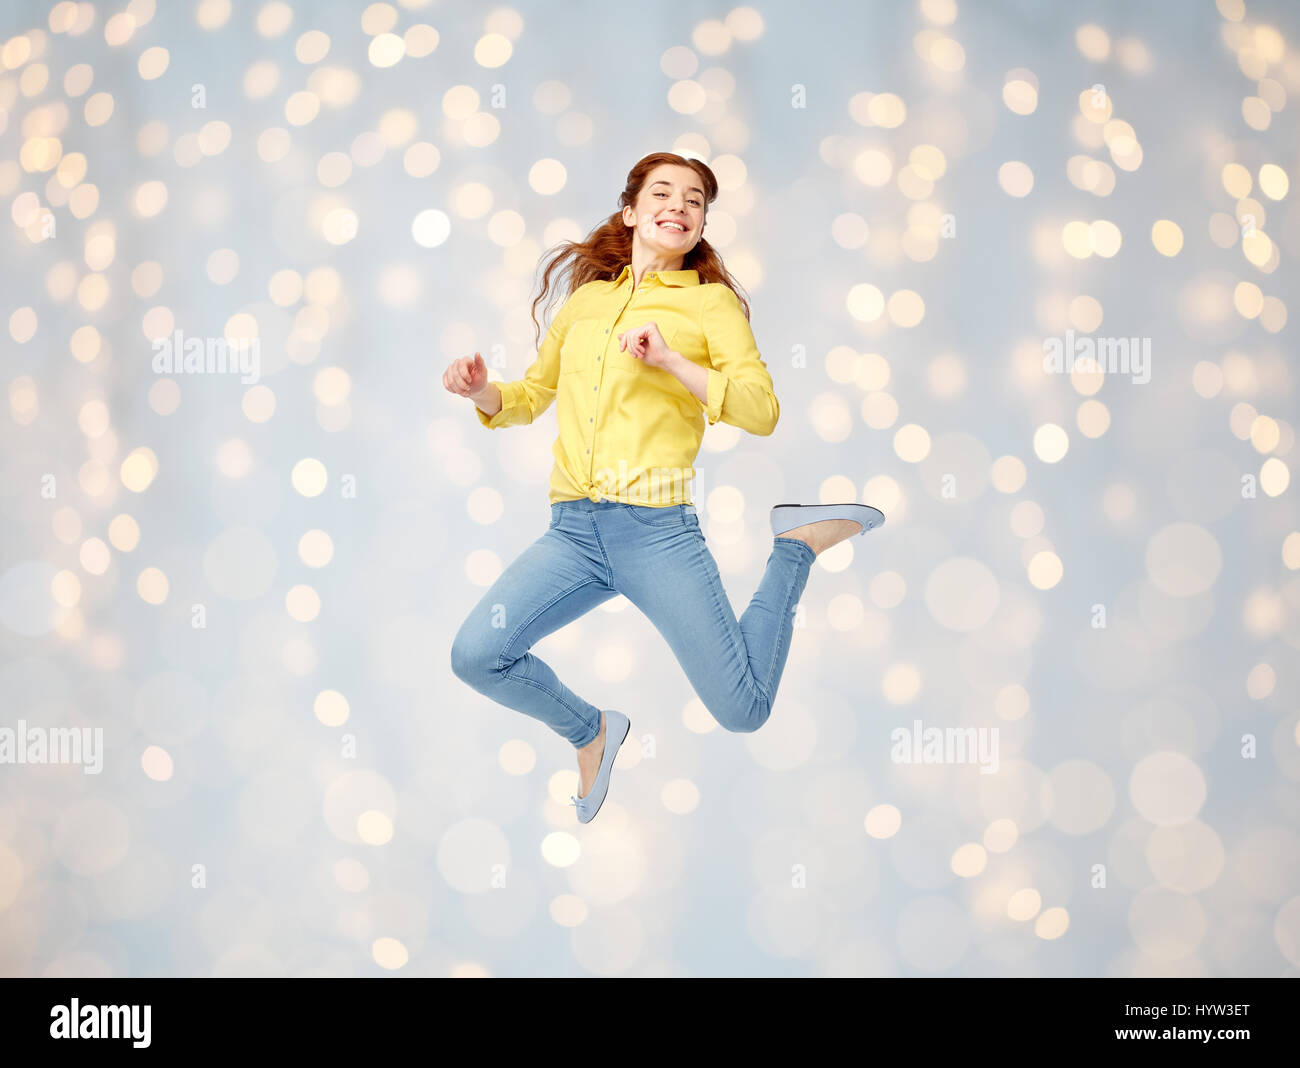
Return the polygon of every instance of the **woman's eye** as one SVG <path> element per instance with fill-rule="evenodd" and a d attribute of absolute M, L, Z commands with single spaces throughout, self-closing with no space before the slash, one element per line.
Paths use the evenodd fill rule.
<path fill-rule="evenodd" d="M 697 200 L 691 200 L 690 204 L 695 207 L 701 207 L 701 202 Z M 653 194 L 652 195 L 656 197 L 661 197 L 669 195 L 662 191 L 660 191 Z"/>

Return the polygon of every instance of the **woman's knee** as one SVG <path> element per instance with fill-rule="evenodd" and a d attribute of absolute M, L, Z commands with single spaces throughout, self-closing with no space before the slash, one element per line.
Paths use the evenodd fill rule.
<path fill-rule="evenodd" d="M 760 694 L 755 694 L 746 699 L 734 699 L 716 707 L 710 707 L 710 711 L 723 728 L 734 733 L 753 733 L 765 724 L 771 713 L 772 702 Z"/>
<path fill-rule="evenodd" d="M 450 657 L 452 672 L 463 681 L 472 686 L 482 684 L 495 670 L 500 647 L 499 640 L 494 641 L 495 632 L 489 630 L 487 634 L 470 619 L 462 625 L 452 643 Z"/>

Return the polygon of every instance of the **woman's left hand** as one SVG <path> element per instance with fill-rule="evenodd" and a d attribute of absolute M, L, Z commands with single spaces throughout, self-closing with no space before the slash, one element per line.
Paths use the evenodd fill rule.
<path fill-rule="evenodd" d="M 627 352 L 647 365 L 665 370 L 675 354 L 668 346 L 661 334 L 655 322 L 651 321 L 640 326 L 630 329 L 619 334 L 620 350 Z"/>

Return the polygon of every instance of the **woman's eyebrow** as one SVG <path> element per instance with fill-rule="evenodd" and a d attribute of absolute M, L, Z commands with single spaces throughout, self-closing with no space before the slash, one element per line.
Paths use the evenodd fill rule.
<path fill-rule="evenodd" d="M 703 190 L 697 187 L 690 187 L 687 191 L 699 193 L 702 197 L 703 193 Z M 672 184 L 664 180 L 658 180 L 652 184 L 652 187 L 658 185 L 668 185 Z"/>

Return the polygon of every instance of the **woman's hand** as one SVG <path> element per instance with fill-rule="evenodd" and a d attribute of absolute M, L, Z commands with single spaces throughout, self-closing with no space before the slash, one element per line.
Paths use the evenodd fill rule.
<path fill-rule="evenodd" d="M 624 351 L 651 367 L 668 370 L 678 354 L 670 349 L 660 333 L 656 323 L 650 321 L 638 327 L 632 328 L 619 334 L 620 350 Z"/>
<path fill-rule="evenodd" d="M 443 385 L 448 391 L 458 395 L 471 398 L 483 391 L 487 384 L 488 375 L 485 363 L 480 354 L 476 352 L 473 357 L 463 357 L 452 362 L 443 374 Z"/>

